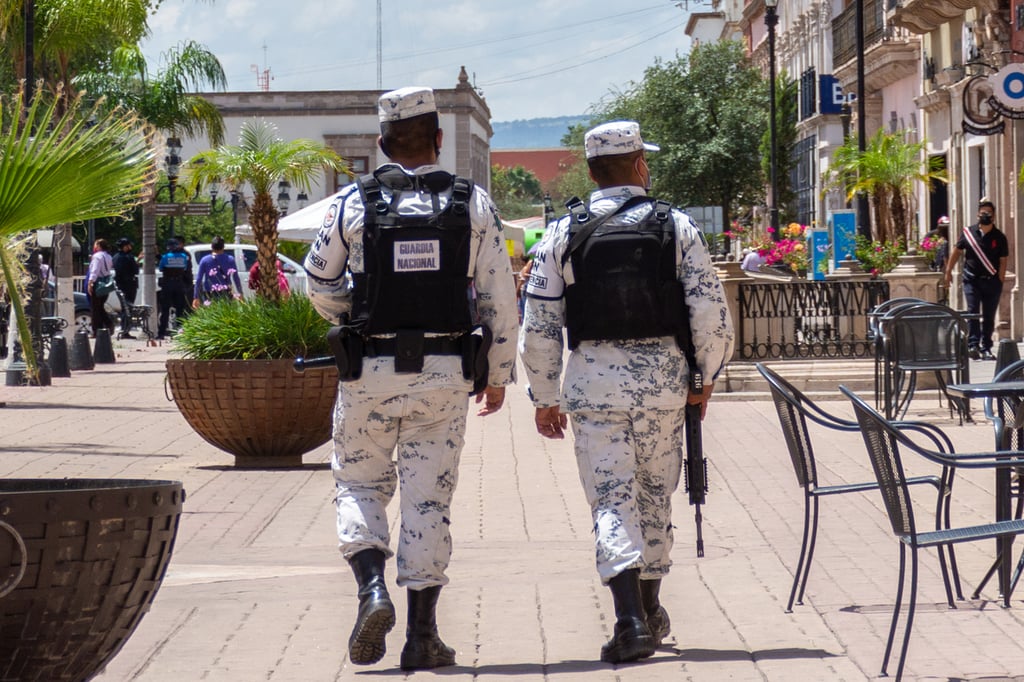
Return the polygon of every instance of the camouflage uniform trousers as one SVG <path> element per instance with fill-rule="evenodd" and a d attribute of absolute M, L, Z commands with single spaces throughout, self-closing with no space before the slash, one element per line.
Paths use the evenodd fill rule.
<path fill-rule="evenodd" d="M 643 579 L 659 579 L 668 573 L 671 564 L 670 553 L 673 543 L 671 497 L 678 486 L 681 472 L 685 409 L 633 409 L 606 411 L 580 411 L 571 413 L 577 461 L 581 481 L 592 512 L 596 537 L 596 563 L 603 584 L 626 569 L 639 568 Z"/>
<path fill-rule="evenodd" d="M 333 470 L 336 486 L 337 530 L 341 552 L 346 559 L 365 549 L 378 549 L 391 556 L 389 526 L 386 510 L 400 480 L 400 535 L 397 552 L 398 586 L 418 589 L 448 583 L 445 572 L 451 556 L 450 503 L 457 483 L 459 459 L 464 442 L 468 397 L 464 390 L 431 390 L 391 396 L 373 396 L 341 388 L 335 410 Z M 397 461 L 391 457 L 397 447 Z"/>

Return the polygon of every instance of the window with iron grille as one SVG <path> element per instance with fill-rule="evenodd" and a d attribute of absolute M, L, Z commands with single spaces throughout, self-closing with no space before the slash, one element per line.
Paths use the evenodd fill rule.
<path fill-rule="evenodd" d="M 806 119 L 814 115 L 817 111 L 816 105 L 817 89 L 817 79 L 815 69 L 812 67 L 804 72 L 801 76 L 800 81 L 800 120 Z"/>
<path fill-rule="evenodd" d="M 790 176 L 790 184 L 796 200 L 796 220 L 802 225 L 810 226 L 816 218 L 815 205 L 815 160 L 816 136 L 812 135 L 797 142 L 793 149 L 793 164 Z"/>

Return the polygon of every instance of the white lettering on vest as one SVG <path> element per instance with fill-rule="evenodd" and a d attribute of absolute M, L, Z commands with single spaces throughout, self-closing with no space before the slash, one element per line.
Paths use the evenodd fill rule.
<path fill-rule="evenodd" d="M 440 270 L 439 257 L 440 245 L 439 240 L 420 240 L 416 241 L 399 241 L 394 244 L 394 272 L 436 271 Z"/>

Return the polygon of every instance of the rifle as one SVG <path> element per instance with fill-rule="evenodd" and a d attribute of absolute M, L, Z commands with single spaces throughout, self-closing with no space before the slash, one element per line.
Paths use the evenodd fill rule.
<path fill-rule="evenodd" d="M 685 488 L 689 495 L 689 503 L 695 506 L 696 542 L 697 556 L 704 557 L 704 548 L 702 534 L 702 522 L 701 505 L 705 503 L 708 489 L 707 478 L 707 460 L 703 453 L 701 414 L 701 404 L 687 404 L 685 409 L 686 447 L 686 459 L 684 472 Z M 703 393 L 703 377 L 696 365 L 695 358 L 690 363 L 690 391 Z M 688 353 L 688 361 L 692 354 Z"/>

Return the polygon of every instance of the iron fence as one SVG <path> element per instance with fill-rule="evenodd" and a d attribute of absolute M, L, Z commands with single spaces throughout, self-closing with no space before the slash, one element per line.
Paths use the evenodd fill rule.
<path fill-rule="evenodd" d="M 889 283 L 883 279 L 848 282 L 823 281 L 756 283 L 741 284 L 739 290 L 739 325 L 738 336 L 739 358 L 744 360 L 848 358 L 865 357 L 874 354 L 868 334 L 868 312 L 889 297 Z"/>

